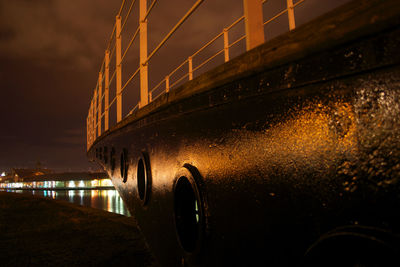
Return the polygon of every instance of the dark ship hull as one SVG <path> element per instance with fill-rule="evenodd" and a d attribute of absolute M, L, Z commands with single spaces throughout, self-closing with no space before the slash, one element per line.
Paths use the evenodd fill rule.
<path fill-rule="evenodd" d="M 275 39 L 161 97 L 128 118 L 100 137 L 88 152 L 89 157 L 100 163 L 109 174 L 162 266 L 297 266 L 301 264 L 321 266 L 350 266 L 357 261 L 380 265 L 392 260 L 398 249 L 399 218 L 400 138 L 400 52 L 399 9 L 394 1 L 370 1 L 363 6 L 353 3 L 290 33 Z"/>

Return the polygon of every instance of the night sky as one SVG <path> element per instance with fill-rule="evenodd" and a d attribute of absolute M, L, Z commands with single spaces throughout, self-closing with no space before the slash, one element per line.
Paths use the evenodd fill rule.
<path fill-rule="evenodd" d="M 96 170 L 98 166 L 88 162 L 86 155 L 86 117 L 93 90 L 96 84 L 99 69 L 115 18 L 122 1 L 98 0 L 0 0 L 0 172 L 15 167 L 33 168 L 39 160 L 42 166 L 59 171 Z M 197 11 L 149 64 L 149 82 L 151 88 L 186 58 L 239 17 L 242 13 L 242 0 L 206 0 Z M 149 53 L 170 29 L 191 6 L 196 0 L 159 0 L 149 18 Z M 316 0 L 308 0 L 295 10 L 297 26 L 349 0 L 341 0 L 322 1 Z M 126 80 L 137 66 L 137 41 L 127 55 L 127 61 L 123 67 L 123 80 Z M 287 16 L 283 16 L 265 29 L 266 39 L 271 38 L 287 30 Z M 263 6 L 265 20 L 285 8 L 285 0 L 271 0 Z M 137 26 L 137 3 L 127 23 L 126 32 L 122 34 L 124 48 Z M 125 104 L 134 103 L 139 96 L 134 91 L 138 81 L 134 79 L 131 88 L 132 93 L 127 93 Z M 230 41 L 234 41 L 234 37 L 242 34 L 243 25 L 238 25 L 238 29 L 231 32 Z M 244 51 L 244 42 L 232 51 L 231 58 Z M 211 46 L 208 52 L 217 51 L 222 47 Z M 222 63 L 223 56 L 207 68 Z M 130 107 L 124 106 L 124 114 Z M 132 1 L 127 0 L 127 6 Z"/>

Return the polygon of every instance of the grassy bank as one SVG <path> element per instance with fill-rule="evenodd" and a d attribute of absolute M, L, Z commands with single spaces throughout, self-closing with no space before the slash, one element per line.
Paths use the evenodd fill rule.
<path fill-rule="evenodd" d="M 154 258 L 149 251 L 141 234 L 133 218 L 119 215 L 95 209 L 78 206 L 62 201 L 46 199 L 41 197 L 20 194 L 0 192 L 0 266 L 36 266 L 40 265 L 51 266 L 116 266 L 120 265 L 131 266 L 155 266 Z"/>

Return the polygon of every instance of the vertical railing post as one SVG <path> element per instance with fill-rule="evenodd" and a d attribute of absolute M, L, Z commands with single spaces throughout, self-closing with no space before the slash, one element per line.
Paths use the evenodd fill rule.
<path fill-rule="evenodd" d="M 93 98 L 92 107 L 92 145 L 95 140 L 96 138 L 95 123 L 96 125 L 95 114 L 96 114 L 95 111 L 95 98 Z"/>
<path fill-rule="evenodd" d="M 264 43 L 264 34 L 263 19 L 262 0 L 243 0 L 244 6 L 245 27 L 246 31 L 246 49 L 249 50 L 263 43 Z"/>
<path fill-rule="evenodd" d="M 148 93 L 149 99 L 149 103 L 153 102 L 152 101 L 152 92 L 150 92 Z"/>
<path fill-rule="evenodd" d="M 228 31 L 225 27 L 223 31 L 224 41 L 224 50 L 225 62 L 229 61 L 229 42 Z"/>
<path fill-rule="evenodd" d="M 91 147 L 92 141 L 92 101 L 91 101 L 89 109 L 89 123 L 88 121 L 89 125 L 89 141 Z"/>
<path fill-rule="evenodd" d="M 169 76 L 167 75 L 165 79 L 166 85 L 166 92 L 169 92 L 169 86 L 170 88 L 169 81 Z"/>
<path fill-rule="evenodd" d="M 90 114 L 91 110 L 90 109 L 90 105 L 89 107 L 87 121 L 87 146 L 88 150 L 90 146 Z"/>
<path fill-rule="evenodd" d="M 140 27 L 139 31 L 140 35 L 139 34 L 140 40 L 140 100 L 139 107 L 142 107 L 148 104 L 149 95 L 148 90 L 148 65 L 147 58 L 148 60 L 147 33 L 147 20 L 146 16 L 147 10 L 147 0 L 140 0 L 139 7 L 139 27 Z"/>
<path fill-rule="evenodd" d="M 96 138 L 95 123 L 96 125 L 95 114 L 96 114 L 95 111 L 95 101 L 93 97 L 92 110 L 92 144 L 93 144 Z"/>
<path fill-rule="evenodd" d="M 86 141 L 87 147 L 87 151 L 89 150 L 90 144 L 89 135 L 90 137 L 89 130 L 89 114 L 88 114 L 86 122 L 87 129 L 86 130 L 87 135 L 86 136 L 87 140 Z"/>
<path fill-rule="evenodd" d="M 289 28 L 290 30 L 294 30 L 295 28 L 295 20 L 294 11 L 293 0 L 287 0 L 288 20 L 289 18 Z"/>
<path fill-rule="evenodd" d="M 89 109 L 87 119 L 87 150 L 89 149 L 90 145 L 90 107 Z"/>
<path fill-rule="evenodd" d="M 98 83 L 98 126 L 98 136 L 102 135 L 101 134 L 101 132 L 102 122 L 101 124 L 102 118 L 102 74 L 103 73 L 99 72 Z"/>
<path fill-rule="evenodd" d="M 97 136 L 97 126 L 96 128 L 97 124 L 98 108 L 98 98 L 97 94 L 98 90 L 96 89 L 98 88 L 97 85 L 94 91 L 94 119 L 93 117 L 94 123 L 94 138 L 98 137 Z"/>
<path fill-rule="evenodd" d="M 193 70 L 192 61 L 192 57 L 189 57 L 188 60 L 189 76 L 189 80 L 192 80 L 193 78 Z"/>
<path fill-rule="evenodd" d="M 105 77 L 104 78 L 105 90 L 104 95 L 105 93 L 104 102 L 105 115 L 104 122 L 104 130 L 107 131 L 109 127 L 109 50 L 106 50 L 105 55 L 105 68 L 104 73 Z"/>
<path fill-rule="evenodd" d="M 121 55 L 121 16 L 118 15 L 116 18 L 116 71 L 116 91 L 117 113 L 117 122 L 121 121 L 122 117 L 122 95 L 121 91 L 122 85 L 122 76 Z"/>
<path fill-rule="evenodd" d="M 93 132 L 94 124 L 94 97 L 93 97 L 91 102 L 90 109 L 90 117 L 91 117 L 90 122 L 91 126 L 90 124 L 91 141 L 91 145 L 93 143 L 94 139 L 94 130 Z"/>
<path fill-rule="evenodd" d="M 91 119 L 90 115 L 91 111 L 90 106 L 89 108 L 87 120 L 87 149 L 88 151 L 91 145 L 91 127 L 90 129 L 91 123 Z"/>

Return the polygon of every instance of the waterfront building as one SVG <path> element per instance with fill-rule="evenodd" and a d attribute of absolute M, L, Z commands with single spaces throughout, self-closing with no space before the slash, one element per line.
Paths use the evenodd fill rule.
<path fill-rule="evenodd" d="M 46 174 L 38 174 L 38 171 L 34 172 L 28 170 L 22 171 L 17 170 L 13 176 L 12 174 L 10 179 L 6 180 L 0 182 L 0 188 L 7 189 L 29 189 L 58 190 L 81 189 L 99 189 L 114 188 L 112 183 L 105 172 L 77 172 L 55 173 L 50 172 Z M 29 172 L 31 176 L 26 176 Z"/>
<path fill-rule="evenodd" d="M 22 182 L 26 179 L 31 177 L 35 177 L 47 174 L 50 174 L 55 173 L 52 170 L 44 168 L 26 169 L 28 168 L 13 168 L 11 171 L 11 176 L 15 183 L 16 182 Z"/>

